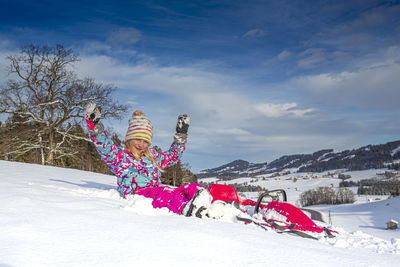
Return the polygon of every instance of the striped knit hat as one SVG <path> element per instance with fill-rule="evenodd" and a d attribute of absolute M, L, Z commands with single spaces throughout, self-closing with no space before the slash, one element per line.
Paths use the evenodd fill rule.
<path fill-rule="evenodd" d="M 129 126 L 127 131 L 125 140 L 127 141 L 133 139 L 139 139 L 144 140 L 150 143 L 151 145 L 152 140 L 153 128 L 152 124 L 142 111 L 138 110 L 132 114 L 132 118 L 129 121 Z"/>

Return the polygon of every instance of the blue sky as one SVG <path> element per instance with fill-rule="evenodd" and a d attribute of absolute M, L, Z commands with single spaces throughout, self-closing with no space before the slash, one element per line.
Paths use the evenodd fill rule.
<path fill-rule="evenodd" d="M 190 163 L 194 171 L 217 166 L 239 158 L 253 162 L 266 162 L 287 154 L 310 153 L 327 148 L 338 150 L 349 149 L 371 144 L 383 143 L 400 139 L 400 1 L 175 1 L 1 1 L 0 20 L 0 79 L 5 81 L 7 61 L 4 56 L 18 51 L 20 47 L 28 44 L 45 45 L 62 44 L 80 54 L 81 61 L 76 66 L 77 75 L 94 77 L 96 81 L 114 84 L 118 89 L 116 96 L 121 102 L 131 104 L 131 110 L 142 109 L 155 125 L 154 143 L 166 149 L 171 141 L 177 116 L 182 112 L 191 115 L 190 141 L 182 161 Z M 104 121 L 124 137 L 130 113 L 121 121 Z"/>

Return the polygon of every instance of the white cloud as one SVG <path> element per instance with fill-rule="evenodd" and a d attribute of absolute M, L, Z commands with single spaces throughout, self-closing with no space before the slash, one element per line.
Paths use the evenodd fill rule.
<path fill-rule="evenodd" d="M 135 64 L 124 63 L 117 59 L 109 56 L 101 55 L 91 55 L 87 56 L 83 56 L 81 61 L 77 66 L 79 73 L 93 77 L 104 82 L 112 83 L 122 88 L 143 90 L 153 92 L 158 92 L 176 94 L 182 94 L 189 91 L 205 91 L 209 92 L 218 88 L 223 90 L 225 86 L 217 81 L 224 79 L 223 75 L 216 74 L 189 67 L 166 67 L 157 65 L 151 58 L 144 57 Z"/>
<path fill-rule="evenodd" d="M 296 133 L 290 134 L 284 133 L 279 135 L 257 136 L 252 136 L 246 140 L 242 137 L 242 142 L 247 142 L 246 146 L 254 152 L 263 151 L 268 151 L 274 155 L 273 160 L 284 155 L 300 153 L 302 154 L 314 152 L 321 149 L 331 148 L 335 148 L 339 150 L 353 148 L 355 143 L 360 142 L 358 134 L 344 136 L 332 135 L 325 135 L 310 133 L 304 134 Z"/>
<path fill-rule="evenodd" d="M 15 47 L 15 43 L 13 41 L 5 39 L 1 39 L 0 42 L 0 51 L 6 52 L 4 51 L 10 50 L 11 47 Z"/>
<path fill-rule="evenodd" d="M 239 128 L 231 128 L 229 129 L 218 129 L 215 131 L 219 134 L 228 135 L 250 135 L 250 132 L 247 131 Z"/>
<path fill-rule="evenodd" d="M 124 27 L 112 32 L 108 35 L 107 41 L 110 43 L 115 44 L 127 44 L 127 45 L 136 43 L 141 39 L 141 35 L 142 35 L 140 31 L 132 27 Z"/>
<path fill-rule="evenodd" d="M 242 38 L 254 38 L 266 36 L 267 34 L 266 32 L 260 29 L 256 28 L 256 29 L 249 30 L 249 31 L 242 35 Z"/>
<path fill-rule="evenodd" d="M 287 60 L 292 57 L 293 53 L 289 51 L 285 50 L 281 52 L 277 57 L 277 58 L 279 61 L 283 61 Z"/>
<path fill-rule="evenodd" d="M 317 66 L 326 60 L 326 57 L 324 49 L 318 48 L 309 48 L 298 55 L 301 59 L 300 58 L 297 62 L 297 66 L 301 69 L 308 69 L 313 68 Z"/>
<path fill-rule="evenodd" d="M 369 109 L 398 110 L 398 100 L 400 97 L 399 83 L 400 85 L 400 67 L 399 58 L 400 48 L 392 47 L 369 58 L 367 57 L 362 61 L 357 63 L 353 69 L 335 73 L 324 73 L 315 75 L 301 76 L 293 79 L 289 82 L 288 86 L 307 93 L 307 97 L 314 99 L 318 99 L 324 103 L 344 105 L 356 107 L 361 107 Z"/>
<path fill-rule="evenodd" d="M 269 103 L 265 103 L 263 104 L 259 104 L 255 106 L 255 109 L 263 115 L 267 117 L 274 118 L 289 116 L 302 117 L 316 110 L 310 108 L 306 109 L 302 109 L 298 108 L 296 103 L 275 104 Z"/>
<path fill-rule="evenodd" d="M 272 66 L 275 64 L 279 64 L 285 62 L 285 61 L 289 61 L 294 55 L 293 53 L 287 50 L 283 50 L 282 52 L 275 56 L 271 58 L 266 60 L 264 63 L 265 65 L 269 65 Z"/>
<path fill-rule="evenodd" d="M 400 10 L 399 6 L 382 5 L 381 7 L 375 8 L 362 13 L 360 16 L 356 17 L 352 20 L 339 24 L 335 27 L 330 30 L 330 33 L 337 34 L 341 35 L 355 32 L 359 32 L 376 27 L 378 27 L 389 20 L 390 18 L 397 17 Z"/>
<path fill-rule="evenodd" d="M 355 33 L 357 34 L 352 34 L 346 37 L 346 43 L 341 46 L 341 48 L 348 49 L 355 48 L 359 47 L 363 45 L 369 44 L 373 38 L 371 35 L 364 33 Z"/>
<path fill-rule="evenodd" d="M 126 104 L 133 106 L 138 105 L 136 104 L 140 104 L 139 103 L 136 96 L 132 96 L 130 97 L 126 100 Z"/>

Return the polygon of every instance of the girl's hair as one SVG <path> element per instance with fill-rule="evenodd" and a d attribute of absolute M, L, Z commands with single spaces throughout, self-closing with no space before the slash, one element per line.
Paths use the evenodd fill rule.
<path fill-rule="evenodd" d="M 164 171 L 159 165 L 155 159 L 154 156 L 150 150 L 149 146 L 146 151 L 144 153 L 145 157 L 151 161 L 158 169 L 161 173 Z M 131 152 L 137 161 L 138 160 L 141 158 L 141 157 L 142 156 L 134 152 L 130 149 L 129 141 L 128 140 L 125 144 L 125 148 Z"/>

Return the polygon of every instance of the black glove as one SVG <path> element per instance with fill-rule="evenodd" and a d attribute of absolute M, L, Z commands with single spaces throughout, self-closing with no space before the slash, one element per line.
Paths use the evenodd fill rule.
<path fill-rule="evenodd" d="M 178 117 L 178 121 L 176 127 L 176 133 L 174 136 L 174 141 L 179 144 L 185 144 L 187 141 L 187 135 L 190 122 L 190 119 L 188 115 L 184 114 L 183 114 Z"/>
<path fill-rule="evenodd" d="M 178 117 L 178 121 L 176 127 L 176 133 L 183 133 L 187 135 L 190 122 L 190 117 L 188 116 L 189 115 L 183 114 Z"/>
<path fill-rule="evenodd" d="M 85 119 L 90 132 L 94 134 L 98 134 L 104 131 L 104 127 L 99 121 L 101 117 L 101 113 L 99 108 L 97 107 L 95 103 L 91 102 L 89 102 L 86 107 L 85 112 Z"/>

